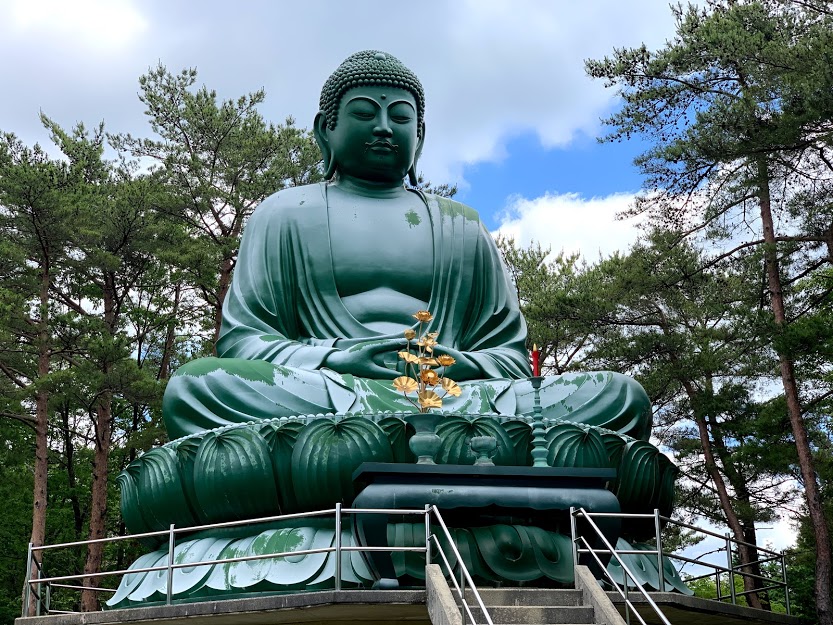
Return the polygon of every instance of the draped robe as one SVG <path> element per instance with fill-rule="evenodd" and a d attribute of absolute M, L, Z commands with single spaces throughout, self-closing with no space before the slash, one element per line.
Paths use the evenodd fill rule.
<path fill-rule="evenodd" d="M 326 357 L 337 349 L 348 349 L 369 341 L 402 338 L 402 333 L 384 334 L 361 323 L 346 309 L 336 286 L 331 238 L 351 234 L 331 232 L 326 184 L 289 188 L 268 198 L 256 210 L 247 225 L 229 293 L 225 300 L 216 358 L 203 358 L 183 366 L 170 381 L 163 402 L 163 415 L 171 438 L 229 424 L 274 417 L 329 412 L 407 411 L 414 407 L 385 380 L 371 380 L 327 370 Z M 494 242 L 473 209 L 450 199 L 420 194 L 427 206 L 433 242 L 433 277 L 428 308 L 434 316 L 426 331 L 437 332 L 438 354 L 444 345 L 460 352 L 479 370 L 475 379 L 459 380 L 463 395 L 444 399 L 443 410 L 510 415 L 526 414 L 532 411 L 531 373 L 525 348 L 526 328 L 511 281 Z M 645 439 L 650 429 L 650 407 L 643 389 L 634 380 L 608 371 L 549 376 L 539 392 L 545 416 L 601 426 Z M 402 262 L 420 251 L 404 249 Z"/>

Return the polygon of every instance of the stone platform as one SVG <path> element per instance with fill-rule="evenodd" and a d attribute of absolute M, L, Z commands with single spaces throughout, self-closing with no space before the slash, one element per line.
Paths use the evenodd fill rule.
<path fill-rule="evenodd" d="M 339 591 L 323 591 L 226 600 L 110 610 L 99 612 L 55 615 L 15 619 L 15 625 L 184 625 L 286 625 L 298 623 L 317 623 L 323 625 L 358 625 L 363 622 L 378 625 L 392 625 L 403 622 L 421 625 L 430 625 L 426 603 L 425 590 L 343 590 Z"/>
<path fill-rule="evenodd" d="M 802 622 L 800 618 L 708 599 L 665 592 L 651 592 L 650 595 L 673 625 L 798 625 Z M 634 604 L 639 613 L 649 625 L 661 623 L 649 605 L 636 592 L 631 592 L 629 598 Z M 607 592 L 608 596 L 621 613 L 624 614 L 624 604 L 619 594 L 615 592 Z"/>
<path fill-rule="evenodd" d="M 344 590 L 340 591 L 323 591 L 262 597 L 113 610 L 93 613 L 56 615 L 15 619 L 14 625 L 189 625 L 282 625 L 314 623 L 325 625 L 357 625 L 362 622 L 377 625 L 392 625 L 403 622 L 415 625 L 430 625 L 425 590 Z M 673 593 L 650 593 L 673 625 L 799 625 L 799 618 Z M 525 605 L 525 594 L 547 592 L 535 589 L 484 590 L 484 599 L 494 599 L 493 595 L 501 593 L 500 603 L 508 605 Z M 632 593 L 630 598 L 648 623 L 660 623 L 648 606 Z M 621 611 L 621 600 L 615 592 L 607 595 Z"/>

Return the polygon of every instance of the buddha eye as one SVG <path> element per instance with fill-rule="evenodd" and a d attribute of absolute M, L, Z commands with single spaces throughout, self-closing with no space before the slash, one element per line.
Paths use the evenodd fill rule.
<path fill-rule="evenodd" d="M 413 120 L 414 116 L 414 111 L 412 106 L 402 102 L 398 102 L 393 104 L 389 110 L 390 119 L 395 123 L 402 124 L 406 124 Z"/>
<path fill-rule="evenodd" d="M 361 120 L 370 120 L 374 118 L 375 114 L 370 112 L 364 111 L 352 111 L 351 114 L 354 117 Z"/>

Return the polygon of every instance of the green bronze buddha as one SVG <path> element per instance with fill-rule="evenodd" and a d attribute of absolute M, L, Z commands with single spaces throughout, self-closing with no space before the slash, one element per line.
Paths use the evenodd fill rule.
<path fill-rule="evenodd" d="M 411 410 L 411 405 L 389 382 L 403 372 L 397 352 L 405 347 L 403 329 L 416 326 L 412 313 L 425 308 L 435 315 L 428 330 L 438 333 L 439 352 L 455 357 L 453 376 L 463 389 L 460 397 L 446 399 L 444 411 L 462 413 L 530 414 L 532 407 L 531 373 L 525 348 L 526 328 L 513 287 L 496 246 L 473 209 L 457 202 L 404 187 L 406 174 L 412 180 L 425 135 L 423 89 L 415 75 L 391 55 L 365 50 L 347 58 L 324 85 L 314 131 L 323 156 L 328 182 L 283 190 L 265 200 L 252 215 L 244 234 L 232 285 L 225 302 L 216 358 L 204 358 L 181 367 L 168 385 L 162 412 L 172 439 L 229 424 L 286 416 L 327 413 L 361 414 Z M 539 393 L 546 417 L 599 426 L 645 440 L 650 432 L 650 404 L 642 388 L 633 380 L 613 372 L 548 376 Z"/>
<path fill-rule="evenodd" d="M 424 95 L 418 79 L 394 57 L 370 50 L 351 55 L 326 82 L 314 128 L 329 182 L 283 190 L 261 203 L 247 225 L 224 311 L 216 358 L 202 358 L 180 368 L 167 387 L 162 411 L 172 442 L 142 454 L 120 474 L 122 519 L 133 533 L 240 520 L 244 525 L 182 533 L 171 555 L 165 538 L 146 541 L 153 550 L 136 560 L 107 605 L 118 608 L 166 601 L 166 576 L 144 572 L 150 566 L 252 556 L 258 561 L 177 568 L 170 589 L 177 602 L 335 587 L 336 555 L 321 550 L 337 544 L 334 518 L 294 516 L 342 504 L 359 508 L 420 507 L 429 502 L 442 509 L 477 583 L 570 584 L 573 578 L 569 509 L 574 506 L 602 513 L 671 511 L 677 468 L 648 441 L 651 410 L 644 390 L 631 378 L 608 372 L 550 376 L 542 381 L 539 397 L 545 419 L 531 417 L 535 400 L 525 346 L 526 328 L 513 287 L 496 246 L 473 209 L 454 201 L 406 188 L 402 180 L 413 176 L 424 138 Z M 405 331 L 437 332 L 435 353 L 455 358 L 450 375 L 459 383 L 461 395 L 443 398 L 443 415 L 414 415 L 414 405 L 390 383 L 404 372 Z M 422 560 L 351 550 L 342 560 L 340 581 L 348 587 L 412 582 L 425 576 Z M 342 545 L 422 546 L 424 525 L 374 516 L 340 528 Z M 624 524 L 620 540 L 640 541 L 655 535 L 654 523 L 643 519 Z M 418 464 L 418 436 L 433 438 L 435 467 Z M 650 571 L 657 558 L 637 555 L 632 545 L 632 570 Z M 473 468 L 481 439 L 489 443 L 494 457 Z M 608 540 L 617 541 L 620 520 L 606 519 Z M 268 553 L 314 550 L 294 558 L 262 558 Z M 412 315 L 419 310 L 433 312 L 433 319 L 422 326 Z M 290 517 L 249 526 L 247 521 L 278 514 Z M 418 429 L 417 418 L 432 418 L 433 433 Z M 663 576 L 683 588 L 669 564 Z M 548 466 L 533 465 L 533 449 Z"/>

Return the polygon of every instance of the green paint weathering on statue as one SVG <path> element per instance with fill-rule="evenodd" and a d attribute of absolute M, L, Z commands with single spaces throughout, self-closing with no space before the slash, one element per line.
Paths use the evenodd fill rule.
<path fill-rule="evenodd" d="M 420 331 L 436 333 L 437 352 L 455 358 L 450 374 L 460 385 L 460 397 L 444 397 L 435 466 L 473 464 L 472 437 L 493 437 L 497 444 L 490 460 L 502 467 L 531 467 L 533 394 L 526 348 L 526 328 L 513 286 L 496 247 L 475 210 L 458 202 L 406 188 L 405 177 L 416 183 L 416 164 L 423 147 L 425 95 L 417 77 L 392 55 L 374 50 L 353 54 L 327 79 L 313 129 L 324 158 L 327 182 L 283 190 L 265 200 L 251 216 L 243 237 L 232 283 L 225 300 L 216 356 L 185 364 L 167 384 L 162 415 L 173 443 L 143 455 L 120 476 L 123 516 L 131 531 L 312 510 L 351 502 L 358 492 L 352 476 L 362 462 L 415 463 L 409 443 L 415 432 L 403 415 L 416 409 L 390 382 L 406 372 L 397 352 L 407 348 L 403 330 L 419 328 L 412 313 L 428 309 L 434 316 Z M 583 470 L 601 467 L 618 470 L 618 479 L 608 485 L 624 510 L 649 512 L 656 506 L 670 513 L 676 468 L 648 442 L 652 415 L 645 391 L 632 379 L 609 371 L 546 377 L 539 390 L 549 466 Z M 321 560 L 302 559 L 295 570 L 286 563 L 261 572 L 265 577 L 255 580 L 205 568 L 206 579 L 183 587 L 181 600 L 225 593 L 283 590 L 333 582 Z M 501 515 L 468 515 L 467 524 L 454 530 L 480 549 L 509 534 L 547 553 L 549 558 L 571 558 L 560 533 L 529 515 L 527 526 L 505 529 Z M 556 568 L 530 571 L 528 558 L 516 567 L 487 552 L 482 578 L 520 583 L 537 577 L 560 582 L 571 575 L 563 560 Z M 261 553 L 270 540 L 261 527 L 235 542 L 210 543 L 211 535 L 177 550 L 177 556 L 193 562 L 198 554 Z M 131 603 L 159 593 L 134 578 L 110 605 Z M 331 541 L 332 534 L 296 529 L 310 540 Z M 650 522 L 633 530 L 640 539 L 654 530 Z M 354 561 L 355 583 L 365 583 L 367 575 Z M 514 510 L 505 516 L 519 522 L 524 511 Z M 286 532 L 279 534 L 280 545 L 289 545 Z"/>

